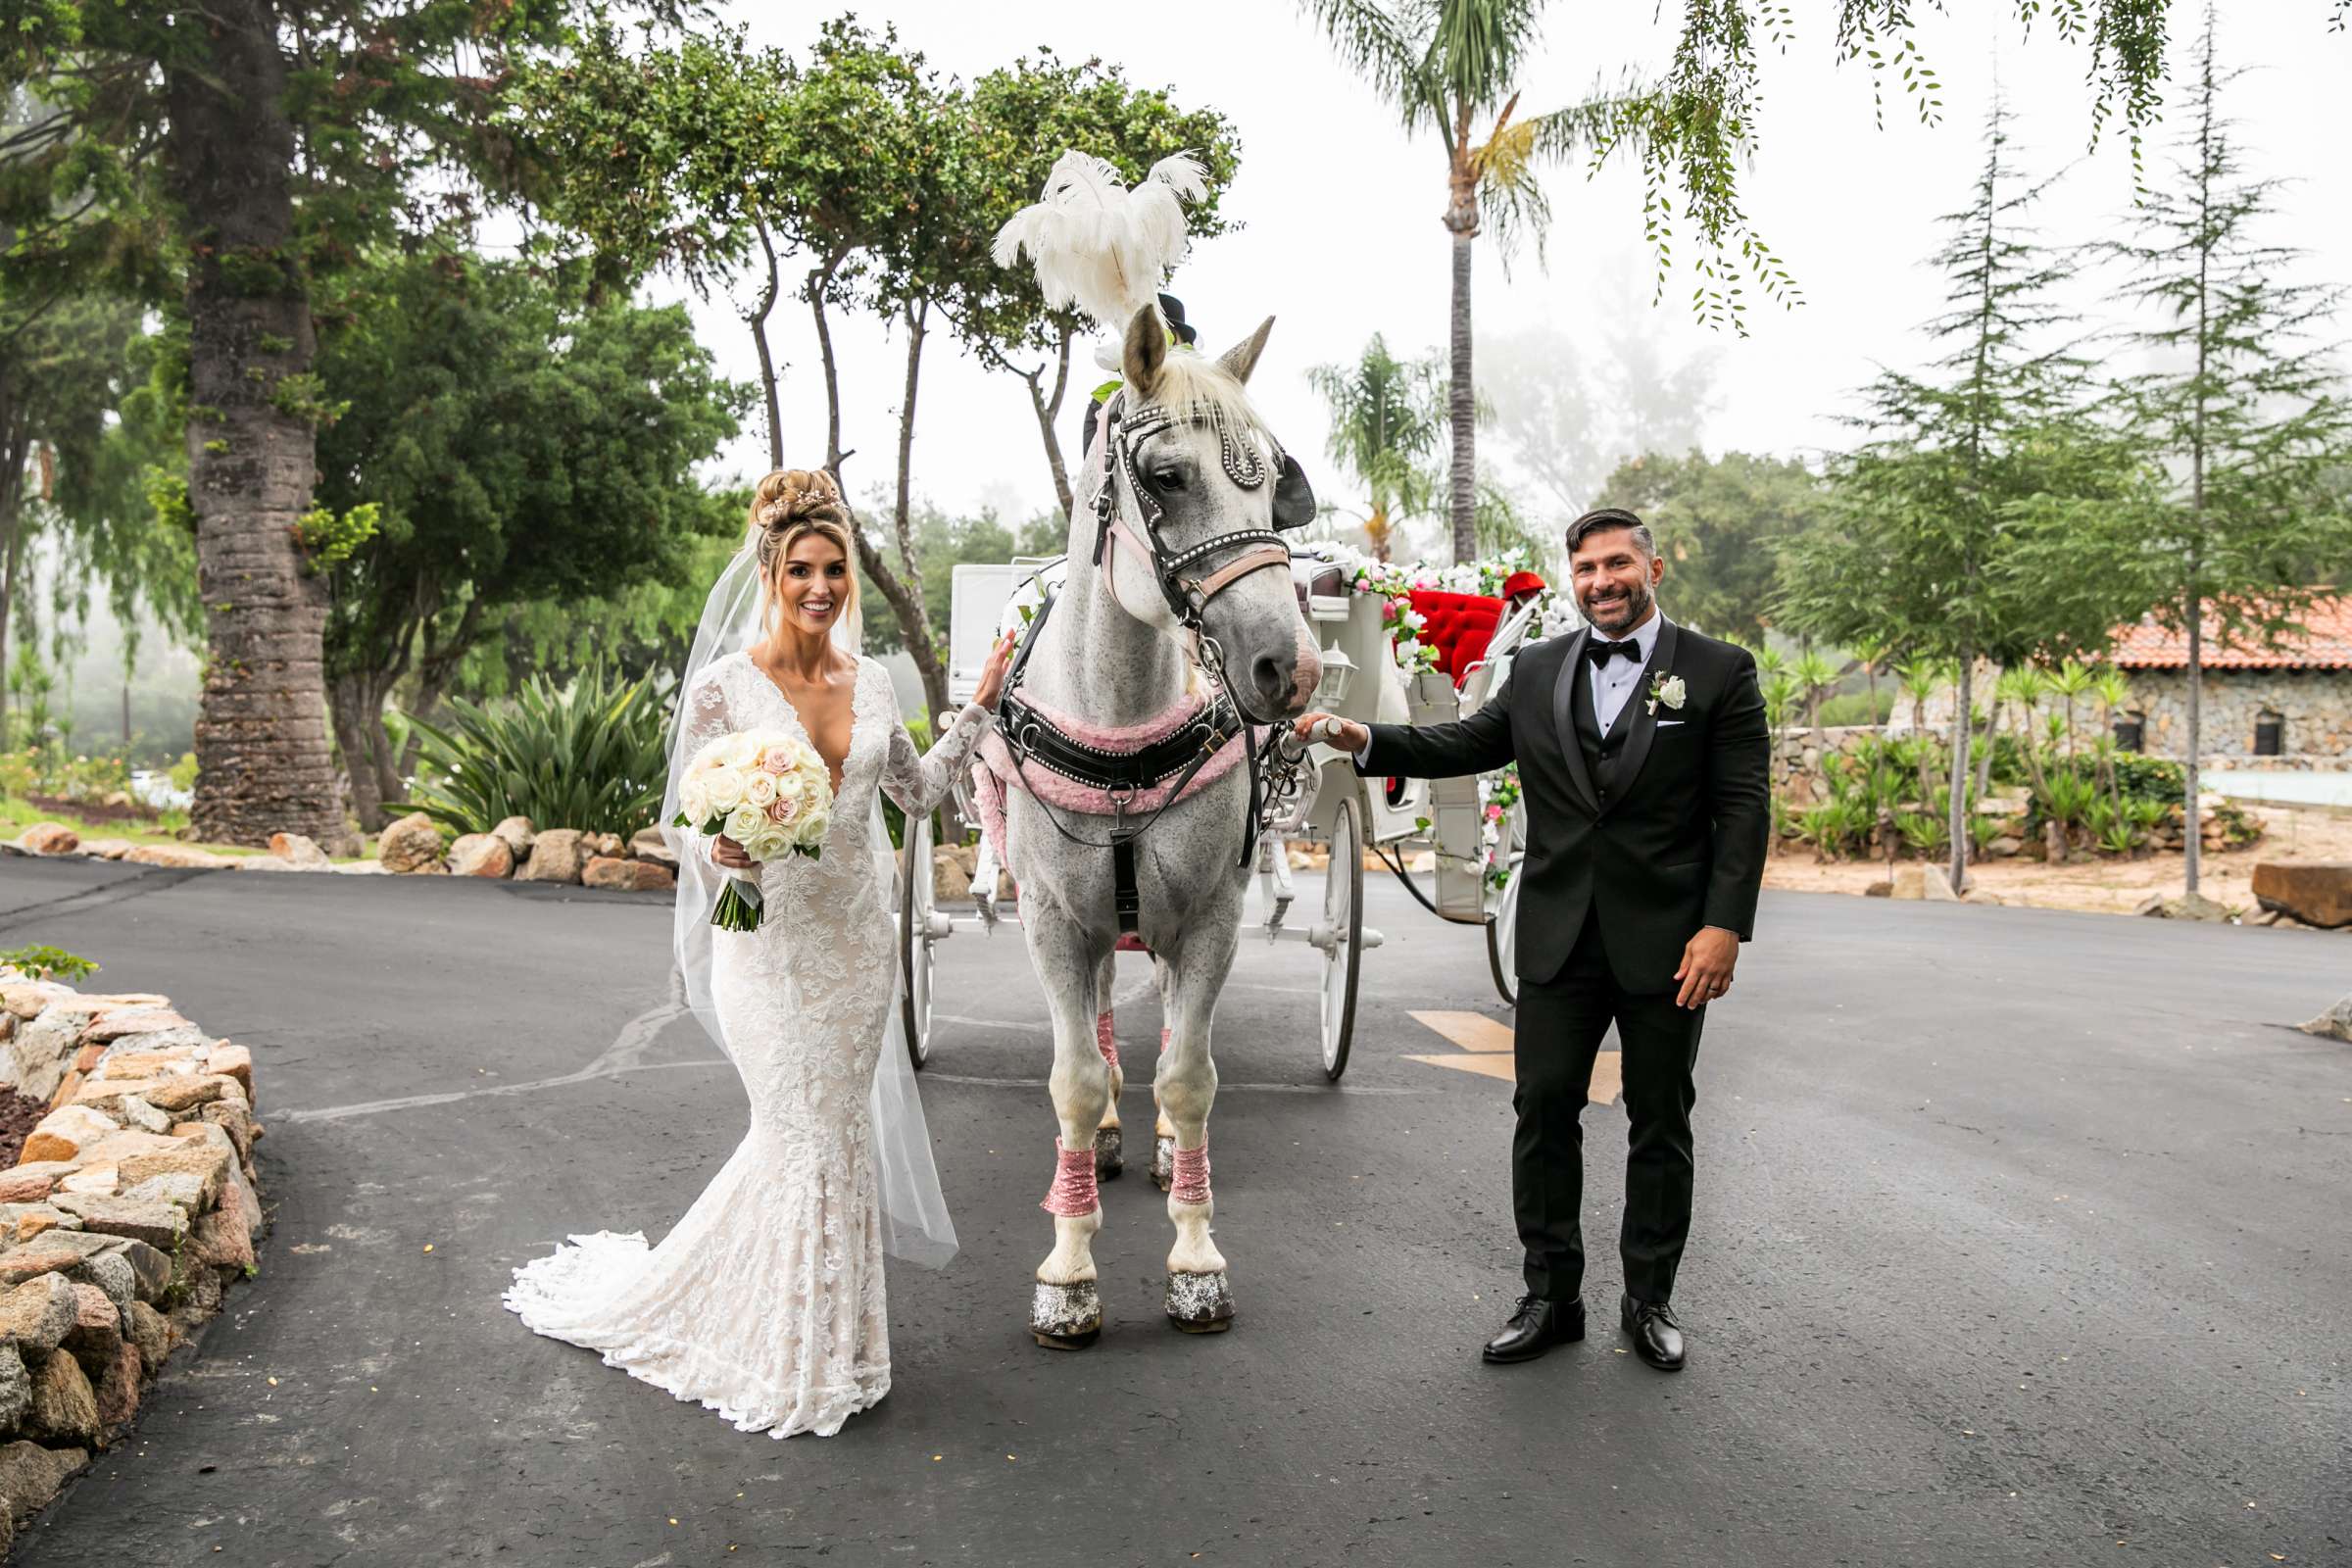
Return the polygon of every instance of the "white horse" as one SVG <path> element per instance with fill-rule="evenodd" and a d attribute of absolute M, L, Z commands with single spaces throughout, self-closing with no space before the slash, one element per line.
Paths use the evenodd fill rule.
<path fill-rule="evenodd" d="M 1319 678 L 1320 657 L 1298 605 L 1277 527 L 1301 527 L 1313 514 L 1312 490 L 1266 431 L 1243 390 L 1273 322 L 1215 362 L 1170 349 L 1156 310 L 1136 314 L 1124 338 L 1124 382 L 1087 455 L 1086 500 L 1072 517 L 1067 577 L 1024 662 L 1014 693 L 1064 732 L 1108 753 L 1139 753 L 1173 734 L 1202 737 L 1221 682 L 1241 715 L 1254 725 L 1278 724 L 1303 710 Z M 1113 828 L 1132 830 L 1132 925 L 1155 963 L 1166 1027 L 1154 1084 L 1162 1137 L 1173 1141 L 1167 1209 L 1177 1235 L 1167 1262 L 1166 1310 L 1178 1327 L 1200 1333 L 1227 1328 L 1234 1310 L 1225 1260 L 1212 1240 L 1206 1128 L 1217 1081 L 1210 1049 L 1212 1013 L 1237 947 L 1253 823 L 1250 729 L 1228 739 L 1190 775 L 1131 793 L 1088 791 L 1067 775 L 1043 770 L 1026 747 L 1018 710 L 993 748 L 1000 780 L 1011 756 L 1027 756 L 1023 787 L 1002 791 L 1006 859 L 1018 885 L 1021 930 L 1054 1010 L 1054 1055 L 1050 1084 L 1059 1130 L 1056 1179 L 1045 1206 L 1054 1215 L 1055 1245 L 1037 1271 L 1030 1326 L 1041 1346 L 1073 1349 L 1093 1342 L 1102 1324 L 1092 1242 L 1102 1223 L 1096 1173 L 1117 1174 L 1120 1073 L 1106 1031 L 1113 952 L 1121 934 Z"/>

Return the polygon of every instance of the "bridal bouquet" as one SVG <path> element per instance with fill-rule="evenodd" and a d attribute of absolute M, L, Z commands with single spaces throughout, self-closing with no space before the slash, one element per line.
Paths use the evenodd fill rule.
<path fill-rule="evenodd" d="M 833 794 L 827 767 L 810 744 L 781 731 L 754 731 L 723 735 L 707 744 L 689 763 L 680 782 L 680 809 L 672 825 L 733 840 L 754 859 L 764 862 L 792 853 L 818 858 L 829 822 Z M 761 894 L 756 881 L 730 876 L 716 901 L 710 923 L 729 931 L 757 931 L 761 917 Z"/>

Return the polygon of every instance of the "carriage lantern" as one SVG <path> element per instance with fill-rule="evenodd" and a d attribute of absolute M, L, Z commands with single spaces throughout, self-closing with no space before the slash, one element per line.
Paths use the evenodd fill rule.
<path fill-rule="evenodd" d="M 1312 700 L 1317 709 L 1327 711 L 1340 711 L 1347 699 L 1356 671 L 1355 664 L 1343 649 L 1333 645 L 1322 650 L 1322 672 Z"/>

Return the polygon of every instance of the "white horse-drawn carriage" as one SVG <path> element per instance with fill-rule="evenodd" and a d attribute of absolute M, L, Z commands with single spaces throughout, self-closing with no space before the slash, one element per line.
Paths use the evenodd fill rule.
<path fill-rule="evenodd" d="M 1363 881 L 1367 851 L 1440 919 L 1484 926 L 1494 982 L 1505 1004 L 1515 1002 L 1514 944 L 1524 808 L 1508 774 L 1431 781 L 1357 776 L 1351 759 L 1326 746 L 1285 740 L 1270 762 L 1256 863 L 1259 899 L 1248 928 L 1269 942 L 1303 942 L 1321 960 L 1319 1042 L 1322 1066 L 1335 1081 L 1348 1064 L 1362 954 L 1383 944 L 1382 932 L 1363 923 Z M 1541 630 L 1547 598 L 1534 574 L 1490 572 L 1496 594 L 1474 594 L 1409 586 L 1411 574 L 1365 566 L 1327 547 L 1302 546 L 1293 555 L 1293 584 L 1321 650 L 1322 673 L 1311 707 L 1361 722 L 1440 724 L 1474 711 L 1500 689 L 1515 651 Z M 951 910 L 936 896 L 933 823 L 909 822 L 902 851 L 900 914 L 906 1033 L 916 1067 L 927 1062 L 933 1046 L 933 974 L 937 948 L 959 932 L 985 935 L 1015 918 L 1001 896 L 1005 874 L 985 835 L 977 850 L 968 907 Z M 954 568 L 948 691 L 952 704 L 969 700 L 994 641 L 1034 614 L 1062 577 L 1064 562 L 1057 558 Z M 1319 847 L 1328 857 L 1320 904 L 1301 920 L 1295 908 L 1291 847 Z M 1425 853 L 1435 860 L 1433 884 L 1426 891 L 1410 867 Z M 1399 624 L 1412 628 L 1407 637 L 1409 671 L 1396 652 Z"/>

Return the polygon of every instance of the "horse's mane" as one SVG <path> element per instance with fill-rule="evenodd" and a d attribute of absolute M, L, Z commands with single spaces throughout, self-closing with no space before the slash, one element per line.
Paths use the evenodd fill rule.
<path fill-rule="evenodd" d="M 1196 353 L 1172 352 L 1164 360 L 1152 400 L 1181 419 L 1221 423 L 1229 432 L 1253 434 L 1268 454 L 1279 452 L 1279 444 L 1247 393 L 1244 384 L 1215 361 Z"/>

